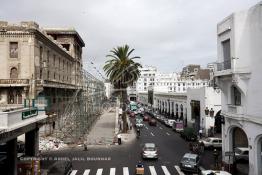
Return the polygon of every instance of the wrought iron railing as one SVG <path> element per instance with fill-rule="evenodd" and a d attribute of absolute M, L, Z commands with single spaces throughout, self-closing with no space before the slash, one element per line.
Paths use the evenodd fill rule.
<path fill-rule="evenodd" d="M 231 69 L 231 60 L 228 60 L 223 62 L 217 63 L 217 71 L 219 71 Z"/>

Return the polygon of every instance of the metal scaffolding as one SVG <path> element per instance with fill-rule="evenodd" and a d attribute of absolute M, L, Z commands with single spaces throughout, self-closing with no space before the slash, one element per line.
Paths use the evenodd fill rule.
<path fill-rule="evenodd" d="M 60 113 L 58 117 L 58 127 L 55 131 L 55 136 L 60 139 L 67 143 L 84 143 L 84 135 L 88 133 L 89 130 L 99 115 L 101 115 L 103 108 L 103 104 L 105 97 L 105 90 L 104 83 L 96 78 L 91 74 L 83 69 L 81 76 L 81 80 L 80 85 L 66 104 L 63 109 L 60 109 Z"/>

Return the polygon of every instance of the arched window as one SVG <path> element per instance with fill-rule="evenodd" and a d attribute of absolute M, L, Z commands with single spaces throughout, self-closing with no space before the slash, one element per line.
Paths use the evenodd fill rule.
<path fill-rule="evenodd" d="M 10 71 L 10 77 L 11 79 L 15 79 L 18 78 L 18 72 L 17 68 L 13 67 L 12 67 Z"/>

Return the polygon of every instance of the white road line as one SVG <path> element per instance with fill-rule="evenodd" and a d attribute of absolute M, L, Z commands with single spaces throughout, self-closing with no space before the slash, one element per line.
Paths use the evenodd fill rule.
<path fill-rule="evenodd" d="M 149 166 L 149 168 L 151 175 L 157 175 L 156 171 L 154 167 L 155 166 Z"/>
<path fill-rule="evenodd" d="M 184 174 L 181 170 L 179 166 L 176 165 L 175 168 L 179 174 L 180 175 L 184 175 Z"/>
<path fill-rule="evenodd" d="M 123 175 L 129 175 L 129 172 L 128 167 L 123 167 Z"/>
<path fill-rule="evenodd" d="M 90 169 L 86 169 L 88 170 L 85 170 L 83 175 L 89 175 L 90 171 Z"/>
<path fill-rule="evenodd" d="M 167 132 L 166 133 L 167 135 L 171 135 Z"/>
<path fill-rule="evenodd" d="M 96 175 L 102 175 L 103 169 L 98 169 Z"/>
<path fill-rule="evenodd" d="M 74 170 L 69 174 L 72 175 L 76 175 L 77 171 L 78 170 Z"/>
<path fill-rule="evenodd" d="M 110 168 L 110 175 L 115 175 L 116 169 L 114 168 Z"/>
<path fill-rule="evenodd" d="M 151 135 L 154 136 L 156 136 L 152 133 L 151 131 Z"/>
<path fill-rule="evenodd" d="M 167 166 L 161 166 L 162 170 L 163 170 L 165 175 L 171 175 L 167 168 L 165 167 Z"/>
<path fill-rule="evenodd" d="M 164 128 L 160 127 L 158 127 L 162 130 Z"/>
<path fill-rule="evenodd" d="M 147 127 L 144 128 L 149 129 Z"/>

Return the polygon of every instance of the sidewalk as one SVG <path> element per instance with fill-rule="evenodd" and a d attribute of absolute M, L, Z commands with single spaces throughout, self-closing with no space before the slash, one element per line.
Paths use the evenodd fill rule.
<path fill-rule="evenodd" d="M 115 136 L 115 113 L 116 113 L 115 109 L 111 108 L 110 109 L 104 112 L 98 119 L 87 136 L 86 143 L 88 145 L 108 145 L 112 144 Z"/>
<path fill-rule="evenodd" d="M 119 122 L 118 111 L 119 107 L 115 107 L 117 108 L 111 108 L 107 111 L 104 112 L 94 125 L 91 130 L 87 136 L 86 143 L 87 146 L 97 146 L 101 145 L 102 146 L 117 145 L 117 135 L 120 134 L 122 141 L 123 144 L 128 143 L 135 139 L 135 133 L 133 129 L 128 131 L 127 133 L 121 133 L 120 128 Z M 130 127 L 131 121 L 130 123 L 129 118 L 127 115 L 127 119 Z"/>

